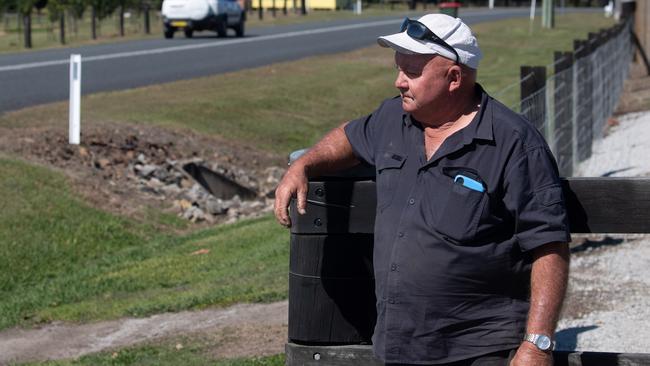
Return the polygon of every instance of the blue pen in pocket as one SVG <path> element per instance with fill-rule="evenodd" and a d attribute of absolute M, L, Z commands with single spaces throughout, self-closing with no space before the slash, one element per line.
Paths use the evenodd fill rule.
<path fill-rule="evenodd" d="M 480 192 L 484 192 L 484 188 L 482 184 L 478 181 L 467 176 L 465 175 L 459 174 L 454 177 L 454 183 L 458 183 L 469 189 Z"/>

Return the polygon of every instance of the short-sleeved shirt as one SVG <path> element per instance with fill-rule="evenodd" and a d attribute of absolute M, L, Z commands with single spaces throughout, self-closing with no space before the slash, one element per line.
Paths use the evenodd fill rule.
<path fill-rule="evenodd" d="M 374 352 L 379 359 L 389 363 L 432 364 L 451 362 L 519 346 L 524 334 L 529 304 L 530 274 L 532 263 L 531 250 L 547 243 L 570 241 L 568 222 L 556 163 L 541 134 L 525 119 L 489 96 L 477 84 L 477 93 L 481 93 L 480 109 L 468 126 L 449 136 L 430 159 L 426 159 L 423 126 L 402 109 L 400 97 L 384 101 L 378 109 L 368 116 L 350 122 L 344 129 L 357 158 L 376 167 L 377 207 L 375 226 L 374 263 L 378 318 L 373 337 Z"/>

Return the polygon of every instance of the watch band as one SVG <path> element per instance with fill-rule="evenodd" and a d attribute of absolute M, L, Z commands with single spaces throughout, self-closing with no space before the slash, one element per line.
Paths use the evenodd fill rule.
<path fill-rule="evenodd" d="M 551 338 L 543 334 L 526 333 L 523 340 L 532 343 L 539 349 L 546 352 L 552 351 L 555 347 L 555 342 L 551 340 Z"/>

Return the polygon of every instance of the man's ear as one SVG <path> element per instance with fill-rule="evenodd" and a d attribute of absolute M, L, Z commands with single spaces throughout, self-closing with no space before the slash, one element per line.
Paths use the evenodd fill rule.
<path fill-rule="evenodd" d="M 449 86 L 449 92 L 453 92 L 457 90 L 461 87 L 462 83 L 462 68 L 458 65 L 453 65 L 448 69 L 447 74 L 447 79 Z"/>

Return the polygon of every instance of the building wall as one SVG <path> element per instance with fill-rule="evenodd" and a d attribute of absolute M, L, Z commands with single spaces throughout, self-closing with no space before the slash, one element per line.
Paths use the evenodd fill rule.
<path fill-rule="evenodd" d="M 335 10 L 337 7 L 337 0 L 306 0 L 306 7 L 309 9 L 320 9 Z M 262 0 L 262 7 L 265 9 L 271 9 L 273 6 L 273 0 Z M 282 9 L 284 5 L 284 0 L 275 0 L 275 5 L 276 9 Z M 252 0 L 252 6 L 255 10 L 259 5 L 259 0 Z M 293 0 L 287 0 L 287 9 L 293 9 Z M 300 0 L 296 0 L 296 5 L 299 9 L 301 5 Z"/>

